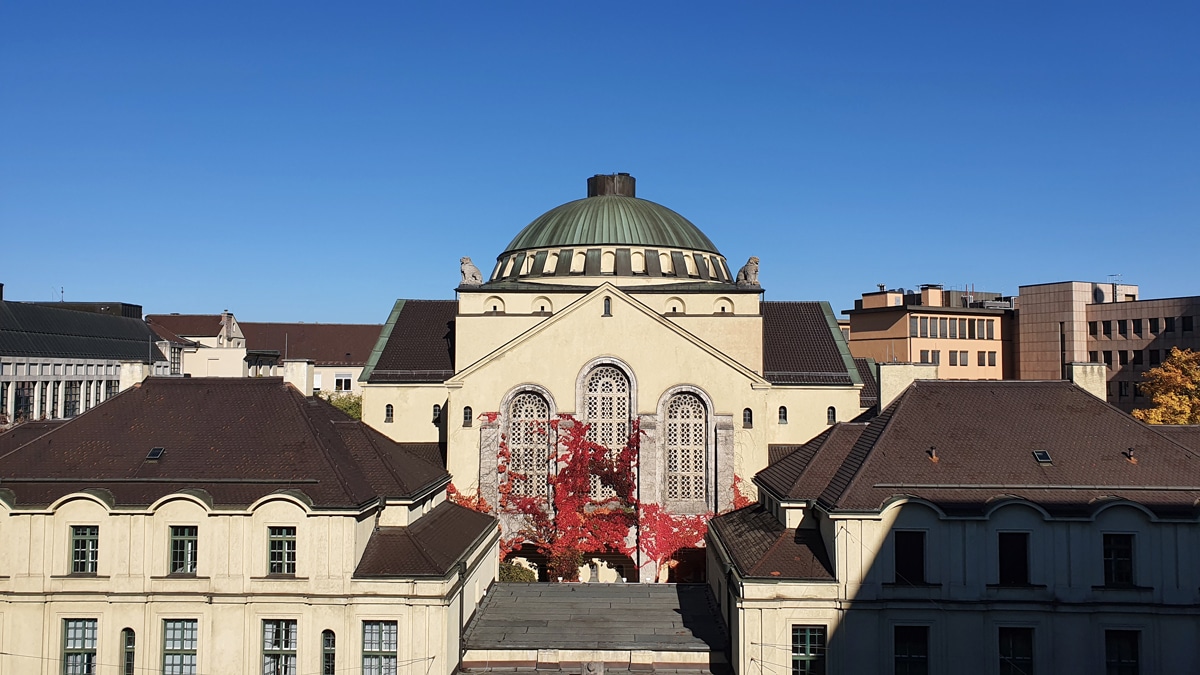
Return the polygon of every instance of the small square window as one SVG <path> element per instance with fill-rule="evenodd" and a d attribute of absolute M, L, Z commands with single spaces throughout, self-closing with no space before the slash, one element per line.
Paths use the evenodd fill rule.
<path fill-rule="evenodd" d="M 1129 382 L 1125 381 L 1118 381 L 1118 398 L 1123 399 L 1128 398 L 1130 394 Z"/>
<path fill-rule="evenodd" d="M 1132 327 L 1133 333 L 1137 336 L 1142 336 L 1143 332 L 1143 319 L 1132 319 Z"/>
<path fill-rule="evenodd" d="M 1112 320 L 1106 320 L 1102 322 L 1102 330 L 1103 334 L 1107 337 L 1111 337 L 1112 333 Z"/>
<path fill-rule="evenodd" d="M 1111 369 L 1113 366 L 1113 358 L 1112 351 L 1107 350 L 1102 352 L 1103 356 L 1103 361 L 1107 367 Z"/>
<path fill-rule="evenodd" d="M 977 354 L 977 366 L 986 366 L 986 352 L 980 350 Z"/>
<path fill-rule="evenodd" d="M 951 366 L 959 366 L 958 359 L 958 352 L 952 349 L 949 353 L 949 359 L 950 357 L 949 364 Z"/>
<path fill-rule="evenodd" d="M 1182 332 L 1188 333 L 1193 332 L 1194 328 L 1193 322 L 1194 318 L 1193 316 L 1185 316 L 1181 318 L 1182 329 L 1181 327 Z"/>
<path fill-rule="evenodd" d="M 1099 363 L 1099 351 L 1089 351 L 1089 363 Z"/>
<path fill-rule="evenodd" d="M 929 350 L 920 350 L 920 363 L 927 364 L 925 363 L 930 363 L 930 354 Z"/>
<path fill-rule="evenodd" d="M 1129 361 L 1129 352 L 1126 350 L 1117 350 L 1118 364 L 1122 366 L 1128 365 Z"/>
<path fill-rule="evenodd" d="M 1088 321 L 1089 336 L 1098 336 L 1098 325 L 1096 321 Z"/>
<path fill-rule="evenodd" d="M 1175 333 L 1175 317 L 1164 317 L 1164 333 Z"/>
<path fill-rule="evenodd" d="M 1118 334 L 1123 337 L 1127 336 L 1128 332 L 1127 328 L 1128 328 L 1126 319 L 1121 319 L 1117 321 Z"/>
<path fill-rule="evenodd" d="M 1158 318 L 1151 318 L 1148 320 L 1149 326 L 1148 325 L 1150 334 L 1157 334 L 1160 328 L 1159 323 L 1160 323 Z"/>
<path fill-rule="evenodd" d="M 1160 350 L 1155 349 L 1151 349 L 1149 352 L 1149 365 L 1155 366 L 1160 364 L 1161 362 Z"/>
<path fill-rule="evenodd" d="M 1137 365 L 1143 365 L 1144 360 L 1143 351 L 1141 350 L 1136 350 L 1132 352 L 1132 364 L 1136 366 Z"/>
<path fill-rule="evenodd" d="M 932 362 L 934 364 L 940 364 L 940 358 L 941 350 L 934 350 L 931 352 Z"/>
<path fill-rule="evenodd" d="M 988 351 L 988 365 L 992 367 L 997 366 L 997 352 L 993 351 Z"/>

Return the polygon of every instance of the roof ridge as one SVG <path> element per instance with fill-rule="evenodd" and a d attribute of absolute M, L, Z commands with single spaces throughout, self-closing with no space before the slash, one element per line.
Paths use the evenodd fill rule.
<path fill-rule="evenodd" d="M 323 441 L 324 437 L 316 427 L 315 421 L 307 410 L 308 400 L 296 389 L 289 385 L 285 385 L 292 396 L 293 402 L 297 404 L 297 411 L 304 420 L 321 455 L 329 466 L 347 498 L 355 502 L 359 501 L 350 486 L 348 480 L 339 467 L 330 450 Z M 315 401 L 321 401 L 317 397 Z"/>
<path fill-rule="evenodd" d="M 851 450 L 826 487 L 818 498 L 818 503 L 828 510 L 836 507 L 841 498 L 850 488 L 860 473 L 873 448 L 883 437 L 887 430 L 892 417 L 915 386 L 915 382 L 868 424 L 867 428 L 860 434 Z M 871 434 L 871 427 L 878 425 L 878 433 Z"/>

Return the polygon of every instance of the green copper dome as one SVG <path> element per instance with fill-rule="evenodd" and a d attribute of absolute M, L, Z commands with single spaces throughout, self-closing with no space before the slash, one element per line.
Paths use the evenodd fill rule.
<path fill-rule="evenodd" d="M 550 210 L 527 225 L 507 246 L 505 253 L 531 249 L 612 245 L 672 248 L 719 253 L 712 241 L 687 219 L 662 205 L 633 196 L 633 178 L 625 174 L 595 176 L 589 180 L 589 197 L 564 204 Z"/>

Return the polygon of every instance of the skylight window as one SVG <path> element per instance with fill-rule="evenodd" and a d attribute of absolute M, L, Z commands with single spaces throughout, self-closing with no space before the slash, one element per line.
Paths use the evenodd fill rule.
<path fill-rule="evenodd" d="M 1044 450 L 1038 450 L 1031 453 L 1039 465 L 1050 465 L 1053 463 L 1049 452 Z"/>
<path fill-rule="evenodd" d="M 159 460 L 165 451 L 165 447 L 153 447 L 149 452 L 147 456 L 147 460 L 155 461 Z"/>

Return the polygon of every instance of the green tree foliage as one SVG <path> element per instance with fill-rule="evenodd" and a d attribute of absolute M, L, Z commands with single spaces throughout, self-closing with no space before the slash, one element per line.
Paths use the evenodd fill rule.
<path fill-rule="evenodd" d="M 537 578 L 534 572 L 523 566 L 512 562 L 501 562 L 499 566 L 499 582 L 508 582 L 535 583 Z"/>
<path fill-rule="evenodd" d="M 1142 391 L 1153 399 L 1154 407 L 1132 411 L 1135 417 L 1150 424 L 1200 424 L 1200 352 L 1172 348 L 1169 357 L 1158 367 L 1151 369 L 1143 375 Z"/>
<path fill-rule="evenodd" d="M 356 420 L 361 420 L 362 416 L 362 396 L 359 394 L 353 394 L 345 392 L 321 392 L 319 395 L 331 404 L 341 410 L 349 416 Z"/>

